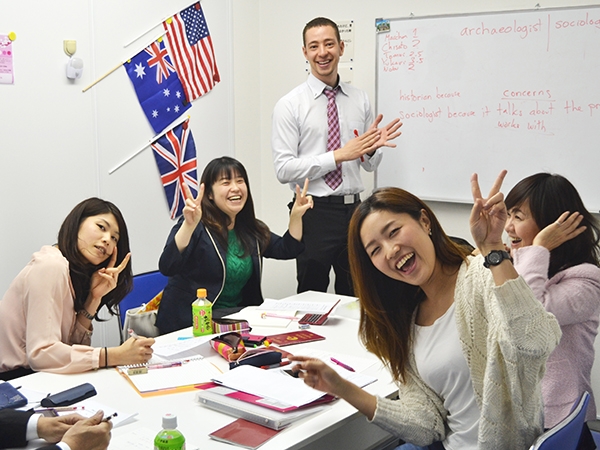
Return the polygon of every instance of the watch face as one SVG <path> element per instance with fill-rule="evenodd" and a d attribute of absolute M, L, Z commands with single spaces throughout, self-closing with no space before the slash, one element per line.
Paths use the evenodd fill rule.
<path fill-rule="evenodd" d="M 498 252 L 494 252 L 496 251 L 492 252 L 491 252 L 488 257 L 489 261 L 490 264 L 494 265 L 500 263 L 502 259 L 502 255 Z"/>

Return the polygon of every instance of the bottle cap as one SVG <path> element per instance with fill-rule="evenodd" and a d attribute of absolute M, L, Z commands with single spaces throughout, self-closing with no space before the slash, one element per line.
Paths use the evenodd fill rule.
<path fill-rule="evenodd" d="M 197 297 L 199 298 L 203 298 L 207 296 L 207 290 L 204 288 L 201 288 L 197 289 Z"/>
<path fill-rule="evenodd" d="M 163 429 L 169 430 L 176 429 L 177 427 L 177 417 L 175 414 L 171 413 L 167 413 L 163 415 L 162 420 L 162 425 Z"/>

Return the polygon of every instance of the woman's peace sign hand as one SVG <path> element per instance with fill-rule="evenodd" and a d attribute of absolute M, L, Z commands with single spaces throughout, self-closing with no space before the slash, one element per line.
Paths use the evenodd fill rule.
<path fill-rule="evenodd" d="M 188 185 L 184 182 L 185 205 L 182 212 L 186 223 L 192 227 L 195 228 L 201 220 L 202 216 L 202 211 L 201 204 L 204 193 L 205 187 L 204 183 L 200 184 L 197 197 L 194 198 Z"/>
<path fill-rule="evenodd" d="M 306 177 L 302 191 L 298 185 L 296 185 L 296 193 L 294 202 L 291 209 L 289 221 L 289 232 L 292 237 L 298 241 L 302 241 L 303 231 L 303 227 L 302 218 L 306 211 L 313 207 L 313 200 L 311 195 L 307 195 L 309 183 L 308 177 L 307 179 Z"/>
<path fill-rule="evenodd" d="M 481 253 L 485 255 L 491 250 L 504 248 L 502 241 L 502 234 L 507 218 L 507 213 L 503 195 L 500 190 L 507 171 L 503 169 L 496 179 L 491 189 L 487 198 L 483 198 L 479 186 L 477 174 L 473 174 L 471 178 L 471 186 L 474 204 L 470 216 L 470 222 L 471 232 L 475 242 Z"/>
<path fill-rule="evenodd" d="M 96 271 L 91 277 L 90 292 L 92 299 L 98 301 L 117 286 L 119 274 L 125 269 L 130 260 L 131 253 L 128 253 L 120 264 L 116 268 L 115 266 L 117 259 L 117 247 L 115 247 L 108 264 L 106 268 L 102 268 Z"/>
<path fill-rule="evenodd" d="M 308 188 L 309 184 L 309 179 L 306 177 L 302 191 L 299 185 L 296 185 L 296 190 L 295 201 L 292 207 L 291 214 L 297 216 L 302 217 L 307 210 L 313 207 L 313 200 L 311 195 L 307 195 Z"/>

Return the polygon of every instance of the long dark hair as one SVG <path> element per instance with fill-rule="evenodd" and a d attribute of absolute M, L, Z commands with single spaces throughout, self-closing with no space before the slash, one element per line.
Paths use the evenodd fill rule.
<path fill-rule="evenodd" d="M 361 241 L 360 233 L 364 220 L 374 212 L 387 211 L 398 214 L 405 213 L 418 222 L 423 213 L 431 220 L 431 237 L 434 247 L 437 261 L 441 264 L 442 270 L 456 271 L 470 252 L 466 247 L 456 244 L 446 235 L 432 210 L 421 200 L 408 192 L 398 188 L 380 188 L 357 207 L 350 222 L 348 239 L 350 268 L 354 286 L 354 290 L 360 301 L 361 316 L 359 333 L 362 341 L 368 350 L 375 354 L 390 370 L 394 379 L 398 381 L 404 381 L 412 345 L 413 318 L 417 305 L 424 300 L 425 295 L 421 288 L 391 278 L 383 274 L 374 266 Z"/>
<path fill-rule="evenodd" d="M 525 178 L 515 185 L 507 195 L 505 202 L 508 211 L 527 202 L 533 218 L 537 226 L 540 230 L 555 222 L 564 211 L 579 212 L 583 217 L 580 226 L 587 226 L 586 230 L 576 237 L 568 241 L 551 251 L 548 277 L 552 277 L 558 272 L 583 263 L 589 263 L 598 266 L 600 261 L 600 255 L 598 246 L 600 233 L 599 223 L 593 215 L 586 209 L 578 192 L 571 182 L 561 175 L 546 173 L 541 172 Z"/>
<path fill-rule="evenodd" d="M 68 215 L 63 222 L 58 233 L 58 247 L 63 255 L 68 261 L 71 282 L 75 292 L 74 306 L 76 311 L 82 310 L 90 291 L 90 284 L 93 273 L 99 269 L 107 267 L 110 257 L 98 265 L 91 264 L 81 253 L 78 248 L 78 238 L 80 226 L 86 218 L 103 214 L 112 214 L 116 219 L 119 229 L 119 238 L 117 244 L 117 259 L 115 266 L 119 265 L 130 251 L 127 227 L 120 210 L 111 202 L 93 197 L 80 202 Z M 106 305 L 111 315 L 119 314 L 116 307 L 120 302 L 131 290 L 133 285 L 132 278 L 131 262 L 130 260 L 124 270 L 119 274 L 117 286 L 102 298 L 101 305 Z"/>
<path fill-rule="evenodd" d="M 257 239 L 262 253 L 270 241 L 270 231 L 266 224 L 256 218 L 247 172 L 243 165 L 234 158 L 224 156 L 212 160 L 205 168 L 201 177 L 201 181 L 205 186 L 205 192 L 201 203 L 202 211 L 202 222 L 208 229 L 214 233 L 222 246 L 227 249 L 228 235 L 228 227 L 231 222 L 229 216 L 219 209 L 211 198 L 213 184 L 223 178 L 230 180 L 239 176 L 243 178 L 247 187 L 247 199 L 245 205 L 236 217 L 234 229 L 244 251 L 244 256 L 251 254 L 255 248 Z"/>

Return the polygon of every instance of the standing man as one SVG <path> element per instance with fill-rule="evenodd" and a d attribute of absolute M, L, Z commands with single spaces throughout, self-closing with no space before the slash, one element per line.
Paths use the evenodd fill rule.
<path fill-rule="evenodd" d="M 310 290 L 326 292 L 329 284 L 329 274 L 332 266 L 335 272 L 335 292 L 342 295 L 353 295 L 347 255 L 347 234 L 350 217 L 360 201 L 360 194 L 364 189 L 360 174 L 360 166 L 370 172 L 376 169 L 382 157 L 380 146 L 395 147 L 390 141 L 399 136 L 400 120 L 396 119 L 380 129 L 381 114 L 373 121 L 371 107 L 366 93 L 348 84 L 339 82 L 338 64 L 344 50 L 337 25 L 329 19 L 320 17 L 310 21 L 303 30 L 303 54 L 310 64 L 311 72 L 307 80 L 278 101 L 273 112 L 272 148 L 276 176 L 281 183 L 289 183 L 292 190 L 307 177 L 310 181 L 309 194 L 313 196 L 314 207 L 303 216 L 305 251 L 297 257 L 298 293 Z"/>

